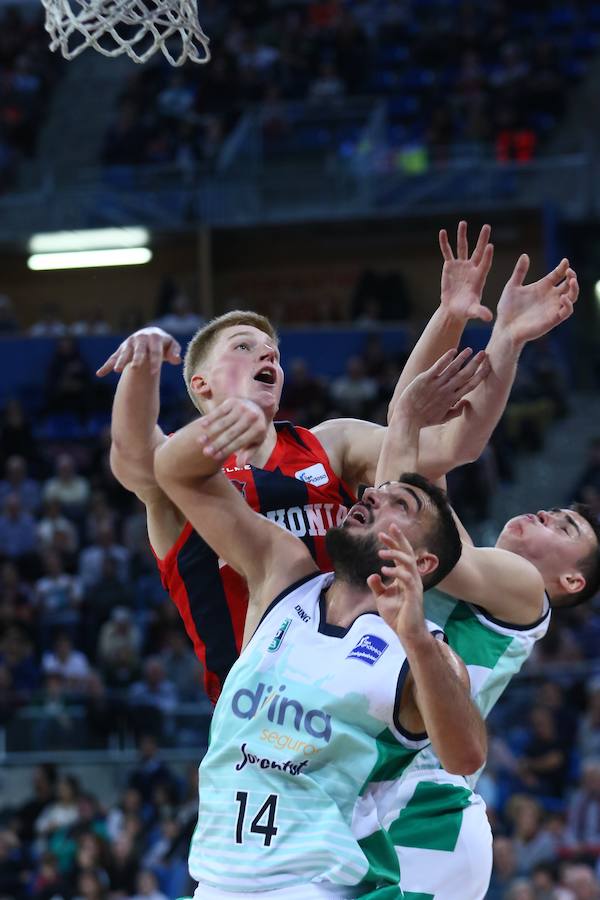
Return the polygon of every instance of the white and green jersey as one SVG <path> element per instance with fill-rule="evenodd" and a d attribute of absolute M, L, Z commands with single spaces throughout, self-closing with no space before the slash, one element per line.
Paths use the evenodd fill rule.
<path fill-rule="evenodd" d="M 200 882 L 199 897 L 221 896 L 220 891 L 239 893 L 286 889 L 282 896 L 304 898 L 329 895 L 307 887 L 330 889 L 336 896 L 353 897 L 375 885 L 393 884 L 395 856 L 386 834 L 373 828 L 362 829 L 365 840 L 354 829 L 359 796 L 373 780 L 381 780 L 405 766 L 427 743 L 426 735 L 412 736 L 403 730 L 397 718 L 397 707 L 408 669 L 407 657 L 395 632 L 376 613 L 361 614 L 347 630 L 328 625 L 325 615 L 325 591 L 334 576 L 318 574 L 299 581 L 272 602 L 252 638 L 228 676 L 212 720 L 209 749 L 200 767 L 200 813 L 190 852 L 190 874 Z M 440 631 L 434 624 L 428 623 L 429 631 Z"/>
<path fill-rule="evenodd" d="M 400 889 L 386 896 L 385 900 L 402 897 L 406 900 L 481 900 L 485 895 L 491 869 L 491 835 L 483 801 L 473 792 L 479 773 L 465 778 L 446 773 L 430 744 L 411 758 L 399 773 L 389 773 L 386 779 L 375 781 L 363 792 L 359 814 L 367 824 L 375 806 L 380 824 L 395 846 L 397 872 Z M 528 626 L 513 625 L 497 620 L 480 607 L 460 602 L 436 589 L 425 594 L 425 615 L 442 629 L 449 644 L 465 663 L 470 675 L 472 695 L 483 716 L 487 716 L 513 677 L 521 668 L 538 640 L 546 634 L 550 619 L 549 601 L 546 597 L 541 619 Z"/>

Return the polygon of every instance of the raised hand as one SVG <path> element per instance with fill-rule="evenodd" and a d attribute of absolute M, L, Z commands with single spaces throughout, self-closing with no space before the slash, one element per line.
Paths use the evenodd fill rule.
<path fill-rule="evenodd" d="M 170 335 L 160 328 L 153 326 L 149 326 L 134 333 L 124 340 L 117 349 L 96 372 L 97 377 L 103 377 L 113 371 L 119 373 L 130 363 L 134 368 L 142 365 L 148 360 L 150 364 L 150 372 L 155 375 L 160 369 L 163 362 L 168 362 L 173 365 L 179 365 L 181 361 L 181 348 L 179 343 Z"/>
<path fill-rule="evenodd" d="M 579 294 L 579 287 L 575 271 L 571 269 L 566 258 L 550 273 L 536 282 L 529 285 L 523 284 L 530 265 L 529 257 L 523 253 L 519 258 L 512 274 L 502 293 L 497 310 L 497 325 L 510 331 L 512 339 L 519 345 L 539 338 L 570 317 Z"/>
<path fill-rule="evenodd" d="M 393 410 L 390 421 L 390 425 L 398 418 L 405 419 L 409 418 L 420 428 L 444 423 L 460 415 L 466 402 L 462 399 L 480 384 L 490 372 L 490 364 L 486 353 L 482 350 L 472 357 L 472 349 L 468 348 L 457 355 L 457 351 L 453 349 L 449 350 L 432 366 L 425 372 L 419 375 L 405 388 Z"/>
<path fill-rule="evenodd" d="M 267 435 L 268 425 L 262 409 L 253 401 L 239 398 L 228 398 L 209 413 L 197 420 L 198 442 L 202 445 L 204 455 L 222 462 L 233 453 L 237 454 L 238 465 L 245 465 L 254 448 L 260 445 Z"/>
<path fill-rule="evenodd" d="M 481 303 L 485 283 L 490 270 L 493 258 L 493 245 L 489 243 L 491 229 L 489 225 L 483 225 L 475 249 L 470 258 L 468 254 L 467 223 L 461 220 L 457 230 L 457 256 L 453 254 L 446 230 L 442 229 L 439 234 L 439 244 L 444 260 L 441 283 L 441 304 L 451 314 L 459 319 L 479 319 L 489 323 L 493 317 L 492 312 Z"/>
<path fill-rule="evenodd" d="M 427 630 L 424 622 L 422 581 L 413 549 L 396 524 L 392 523 L 388 533 L 380 532 L 379 539 L 386 547 L 378 552 L 380 556 L 387 563 L 381 567 L 381 574 L 375 573 L 367 578 L 367 583 L 375 597 L 379 614 L 404 642 L 424 636 Z"/>

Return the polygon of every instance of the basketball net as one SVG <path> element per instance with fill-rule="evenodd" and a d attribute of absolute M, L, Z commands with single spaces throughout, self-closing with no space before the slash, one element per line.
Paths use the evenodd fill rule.
<path fill-rule="evenodd" d="M 45 27 L 51 38 L 50 47 L 52 51 L 60 50 L 66 60 L 74 59 L 89 46 L 109 58 L 125 54 L 137 63 L 144 63 L 160 49 L 172 66 L 181 66 L 188 60 L 202 65 L 210 60 L 209 39 L 204 33 L 198 20 L 196 0 L 41 0 L 46 12 Z"/>

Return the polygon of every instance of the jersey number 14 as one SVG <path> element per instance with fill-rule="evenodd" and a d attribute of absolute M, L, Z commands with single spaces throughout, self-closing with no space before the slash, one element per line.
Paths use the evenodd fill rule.
<path fill-rule="evenodd" d="M 260 808 L 252 820 L 249 831 L 253 833 L 263 835 L 263 846 L 270 846 L 273 838 L 279 830 L 275 825 L 275 821 L 278 799 L 278 795 L 270 794 Z M 239 809 L 236 826 L 236 844 L 243 844 L 244 822 L 247 810 L 248 792 L 244 791 L 237 791 L 235 800 L 239 805 Z M 266 823 L 262 821 L 266 818 Z"/>

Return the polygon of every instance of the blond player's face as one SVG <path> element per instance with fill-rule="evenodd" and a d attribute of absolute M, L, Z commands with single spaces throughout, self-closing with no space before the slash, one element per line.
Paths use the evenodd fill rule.
<path fill-rule="evenodd" d="M 253 326 L 245 325 L 235 325 L 224 329 L 220 332 L 210 353 L 206 378 L 211 390 L 211 405 L 216 405 L 231 397 L 239 397 L 252 400 L 257 403 L 270 418 L 275 415 L 279 407 L 284 377 L 280 362 L 278 345 L 266 334 Z"/>

